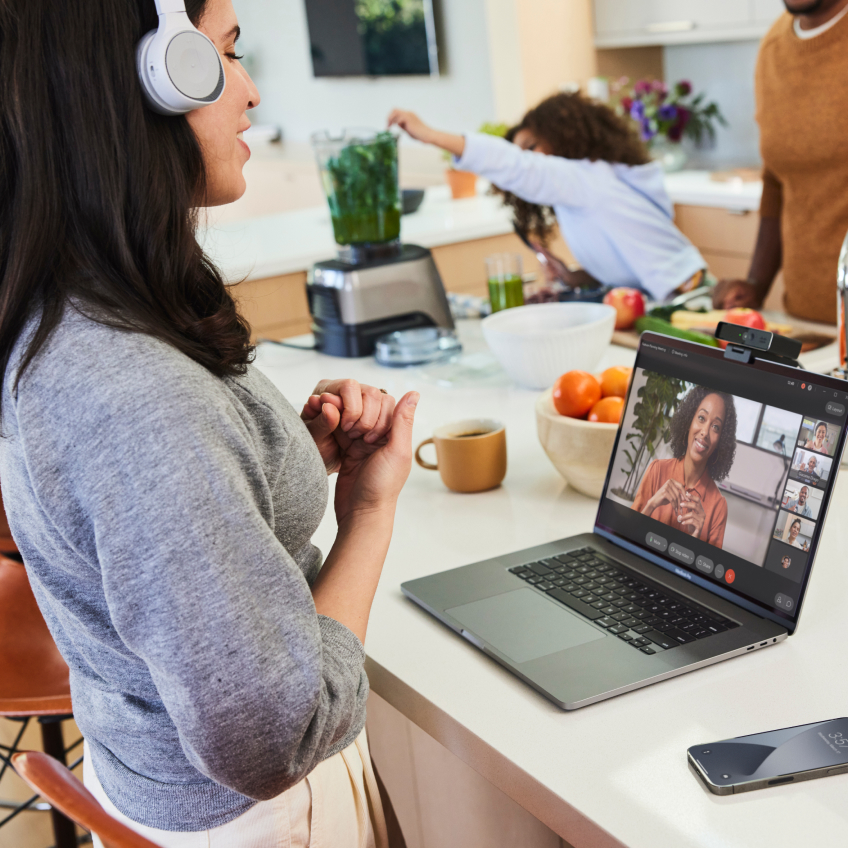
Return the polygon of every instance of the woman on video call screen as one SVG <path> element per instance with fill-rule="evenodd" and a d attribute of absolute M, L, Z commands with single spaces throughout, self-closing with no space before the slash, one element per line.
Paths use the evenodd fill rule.
<path fill-rule="evenodd" d="M 732 396 L 696 385 L 683 398 L 669 424 L 672 459 L 654 460 L 647 469 L 632 505 L 633 509 L 717 547 L 722 548 L 727 518 L 727 502 L 715 484 L 729 475 L 736 449 L 736 412 Z"/>

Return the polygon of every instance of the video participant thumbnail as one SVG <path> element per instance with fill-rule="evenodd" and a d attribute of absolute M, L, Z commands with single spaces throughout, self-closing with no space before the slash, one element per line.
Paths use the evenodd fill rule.
<path fill-rule="evenodd" d="M 765 564 L 766 569 L 776 574 L 781 575 L 799 583 L 803 578 L 808 557 L 804 552 L 780 542 L 775 542 L 769 550 Z"/>
<path fill-rule="evenodd" d="M 787 481 L 781 504 L 783 509 L 814 521 L 818 519 L 824 492 L 799 481 L 789 480 Z"/>
<path fill-rule="evenodd" d="M 811 418 L 805 416 L 798 438 L 798 447 L 810 450 L 833 457 L 838 443 L 840 429 L 838 425 L 831 424 Z"/>
<path fill-rule="evenodd" d="M 778 515 L 773 534 L 773 538 L 805 551 L 809 550 L 815 526 L 813 522 L 781 510 Z"/>
<path fill-rule="evenodd" d="M 761 567 L 771 541 L 776 513 L 785 490 L 791 449 L 796 443 L 803 416 L 704 386 L 637 368 L 622 424 L 622 432 L 605 497 Z"/>
<path fill-rule="evenodd" d="M 792 464 L 791 477 L 814 487 L 826 484 L 832 468 L 832 458 L 799 448 L 795 452 Z"/>

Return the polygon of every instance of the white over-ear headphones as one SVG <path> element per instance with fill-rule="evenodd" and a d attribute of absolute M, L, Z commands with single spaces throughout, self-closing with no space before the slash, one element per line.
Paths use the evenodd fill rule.
<path fill-rule="evenodd" d="M 219 53 L 211 40 L 193 26 L 186 13 L 184 0 L 155 0 L 159 21 L 158 29 L 150 31 L 141 40 L 136 49 L 137 68 L 143 91 L 149 106 L 155 111 L 165 115 L 180 115 L 210 104 L 219 99 L 225 87 L 225 74 Z"/>

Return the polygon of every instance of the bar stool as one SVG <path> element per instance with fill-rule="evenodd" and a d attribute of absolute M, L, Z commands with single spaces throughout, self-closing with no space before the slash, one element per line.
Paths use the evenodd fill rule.
<path fill-rule="evenodd" d="M 61 721 L 72 717 L 68 667 L 59 652 L 38 607 L 22 563 L 0 554 L 0 716 L 22 724 L 11 746 L 0 745 L 0 780 L 5 773 L 30 721 L 36 718 L 40 725 L 44 750 L 61 763 L 66 763 L 66 754 L 82 742 L 78 741 L 66 750 L 62 734 Z M 74 823 L 55 808 L 39 805 L 37 809 L 50 810 L 56 846 L 77 847 Z M 23 811 L 32 809 L 39 797 L 35 796 L 20 804 L 0 802 L 0 808 L 12 809 L 11 813 L 0 820 L 0 827 Z"/>
<path fill-rule="evenodd" d="M 92 833 L 96 833 L 105 847 L 158 847 L 107 813 L 95 798 L 66 766 L 42 752 L 19 752 L 12 757 L 13 767 L 21 778 L 38 794 L 76 823 Z"/>

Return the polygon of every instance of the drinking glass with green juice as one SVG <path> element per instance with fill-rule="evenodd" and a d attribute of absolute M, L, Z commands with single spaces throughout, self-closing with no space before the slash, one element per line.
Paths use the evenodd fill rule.
<path fill-rule="evenodd" d="M 492 313 L 524 304 L 521 255 L 512 253 L 502 253 L 489 256 L 485 260 L 487 269 L 488 285 Z"/>

